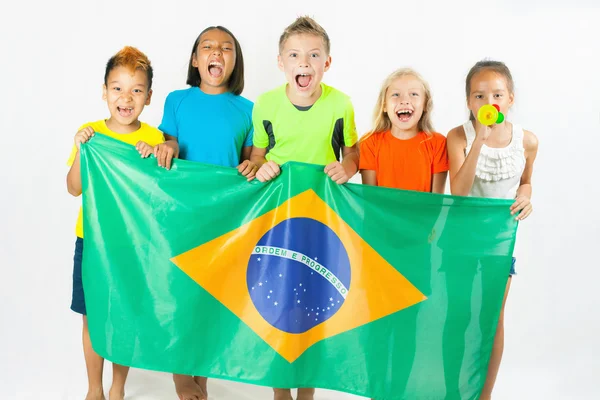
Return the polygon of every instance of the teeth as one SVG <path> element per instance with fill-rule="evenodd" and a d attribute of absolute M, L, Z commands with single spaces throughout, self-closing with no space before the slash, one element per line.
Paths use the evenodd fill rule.
<path fill-rule="evenodd" d="M 411 115 L 412 113 L 412 111 L 408 110 L 401 110 L 397 112 L 397 115 L 401 115 L 406 114 Z"/>
<path fill-rule="evenodd" d="M 299 76 L 306 77 L 306 76 L 310 76 L 310 74 L 299 74 Z"/>
<path fill-rule="evenodd" d="M 211 61 L 209 64 L 209 66 L 217 66 L 222 67 L 222 64 L 218 62 L 214 61 Z"/>

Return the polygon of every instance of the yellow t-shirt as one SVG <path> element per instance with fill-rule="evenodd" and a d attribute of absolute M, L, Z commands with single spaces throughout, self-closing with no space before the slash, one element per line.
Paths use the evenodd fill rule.
<path fill-rule="evenodd" d="M 140 141 L 143 141 L 152 146 L 159 144 L 164 142 L 164 137 L 161 131 L 141 121 L 141 127 L 137 131 L 127 134 L 122 134 L 114 132 L 107 127 L 105 120 L 101 120 L 94 122 L 86 123 L 79 128 L 78 131 L 87 126 L 91 126 L 95 132 L 100 133 L 113 138 L 134 146 Z M 81 238 L 83 238 L 83 219 L 82 208 L 80 208 L 76 226 L 76 235 Z M 77 147 L 74 144 L 71 154 L 67 163 L 68 167 L 72 166 L 78 151 Z"/>

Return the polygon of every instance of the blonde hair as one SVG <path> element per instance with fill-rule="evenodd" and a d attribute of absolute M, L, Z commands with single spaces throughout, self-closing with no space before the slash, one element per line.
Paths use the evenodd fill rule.
<path fill-rule="evenodd" d="M 286 27 L 279 40 L 279 52 L 282 53 L 285 42 L 292 36 L 304 34 L 316 36 L 322 38 L 327 56 L 330 52 L 330 40 L 328 35 L 324 28 L 313 19 L 307 16 L 300 16 L 293 23 Z"/>
<path fill-rule="evenodd" d="M 425 95 L 425 101 L 423 113 L 418 123 L 418 130 L 424 132 L 430 137 L 434 129 L 431 120 L 431 115 L 433 104 L 430 88 L 428 84 L 422 77 L 422 76 L 412 69 L 408 68 L 403 68 L 395 71 L 386 78 L 383 83 L 378 97 L 373 116 L 373 122 L 374 128 L 370 133 L 364 136 L 361 140 L 365 140 L 373 134 L 387 131 L 392 128 L 392 124 L 385 110 L 385 101 L 387 92 L 389 88 L 396 79 L 406 76 L 412 76 L 419 80 L 424 87 Z"/>

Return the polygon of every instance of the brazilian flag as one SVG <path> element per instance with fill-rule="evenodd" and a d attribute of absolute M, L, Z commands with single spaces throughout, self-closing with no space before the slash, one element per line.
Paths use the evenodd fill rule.
<path fill-rule="evenodd" d="M 81 148 L 85 238 L 83 274 L 91 339 L 95 350 L 110 361 L 134 367 L 190 375 L 206 376 L 280 388 L 313 387 L 337 390 L 378 399 L 477 399 L 483 387 L 504 292 L 510 269 L 517 226 L 509 211 L 510 201 L 437 195 L 351 184 L 337 185 L 324 174 L 320 166 L 295 163 L 284 164 L 280 177 L 268 183 L 248 182 L 236 170 L 177 160 L 169 172 L 156 166 L 156 159 L 141 159 L 133 147 L 98 134 Z"/>

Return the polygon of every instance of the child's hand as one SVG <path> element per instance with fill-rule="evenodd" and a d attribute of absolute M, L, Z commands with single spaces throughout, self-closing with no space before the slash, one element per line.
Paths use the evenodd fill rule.
<path fill-rule="evenodd" d="M 258 168 L 254 163 L 249 160 L 244 160 L 237 168 L 239 173 L 244 176 L 248 178 L 248 182 L 254 179 Z"/>
<path fill-rule="evenodd" d="M 93 128 L 89 126 L 86 127 L 77 132 L 74 138 L 74 142 L 77 149 L 81 149 L 80 148 L 81 143 L 86 143 L 90 138 L 94 136 L 95 133 Z"/>
<path fill-rule="evenodd" d="M 488 126 L 481 124 L 479 124 L 477 129 L 476 132 L 476 136 L 475 140 L 479 140 L 483 142 L 485 142 L 489 137 L 492 131 L 492 126 Z"/>
<path fill-rule="evenodd" d="M 256 173 L 256 178 L 261 182 L 266 182 L 278 176 L 281 172 L 279 165 L 272 161 L 268 161 L 260 167 Z"/>
<path fill-rule="evenodd" d="M 151 154 L 153 153 L 153 147 L 146 143 L 142 141 L 139 141 L 136 145 L 137 150 L 140 154 L 142 158 L 146 158 Z"/>
<path fill-rule="evenodd" d="M 514 215 L 518 213 L 520 214 L 515 217 L 516 220 L 521 221 L 527 218 L 532 212 L 532 206 L 529 197 L 522 195 L 517 197 L 515 201 L 512 205 L 510 209 L 511 211 L 511 215 Z"/>
<path fill-rule="evenodd" d="M 154 154 L 157 159 L 159 166 L 170 170 L 173 158 L 178 157 L 179 153 L 179 149 L 178 144 L 174 141 L 167 141 L 159 144 L 154 147 Z"/>
<path fill-rule="evenodd" d="M 342 184 L 347 183 L 350 177 L 343 166 L 338 160 L 329 164 L 325 167 L 324 171 L 332 180 L 338 184 Z"/>

